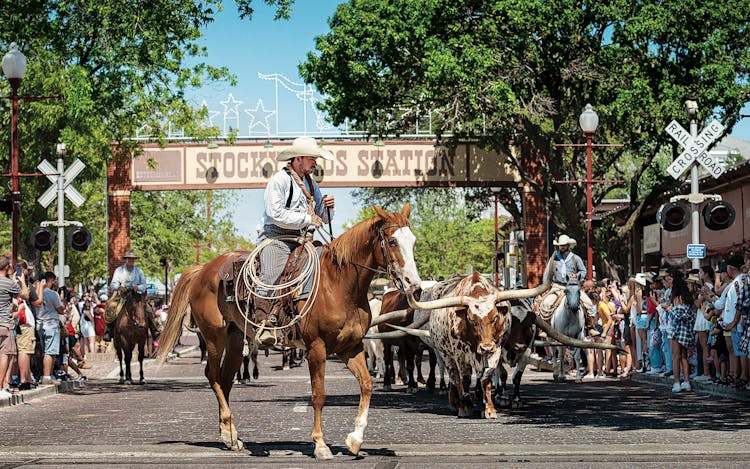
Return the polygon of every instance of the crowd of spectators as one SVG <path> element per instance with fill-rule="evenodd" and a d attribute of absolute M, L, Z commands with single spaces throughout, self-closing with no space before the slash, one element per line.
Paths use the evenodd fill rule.
<path fill-rule="evenodd" d="M 750 363 L 747 355 L 750 338 L 750 278 L 747 273 L 748 267 L 741 255 L 731 255 L 714 270 L 709 264 L 693 271 L 672 268 L 650 273 L 640 273 L 628 279 L 625 286 L 613 281 L 588 282 L 583 286 L 588 295 L 597 301 L 597 333 L 586 340 L 618 344 L 623 351 L 618 352 L 587 349 L 588 374 L 583 379 L 595 379 L 601 377 L 626 377 L 634 373 L 653 374 L 672 378 L 674 393 L 691 391 L 691 379 L 750 391 Z"/>
<path fill-rule="evenodd" d="M 56 275 L 52 272 L 35 275 L 33 266 L 21 259 L 13 266 L 9 255 L 0 255 L 0 380 L 0 398 L 8 398 L 17 392 L 34 389 L 42 385 L 60 385 L 63 381 L 72 380 L 86 381 L 84 370 L 92 368 L 85 357 L 110 350 L 110 343 L 103 340 L 105 332 L 104 314 L 107 297 L 99 298 L 93 289 L 79 296 L 65 287 L 58 287 Z M 149 338 L 149 354 L 155 353 L 155 346 Z"/>

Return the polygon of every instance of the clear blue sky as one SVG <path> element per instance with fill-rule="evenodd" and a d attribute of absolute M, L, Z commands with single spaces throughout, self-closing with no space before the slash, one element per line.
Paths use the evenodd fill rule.
<path fill-rule="evenodd" d="M 200 42 L 208 48 L 207 63 L 216 66 L 228 66 L 239 82 L 234 88 L 226 84 L 207 86 L 187 97 L 198 107 L 205 101 L 212 114 L 212 124 L 220 127 L 228 125 L 239 129 L 239 134 L 262 138 L 266 135 L 300 135 L 305 129 L 309 132 L 317 131 L 313 106 L 302 102 L 294 93 L 303 90 L 292 84 L 288 90 L 280 83 L 278 96 L 276 82 L 259 78 L 257 74 L 280 74 L 295 82 L 301 82 L 297 67 L 314 48 L 314 38 L 329 31 L 328 22 L 340 0 L 297 0 L 293 7 L 290 20 L 273 21 L 274 9 L 257 0 L 253 3 L 255 10 L 252 21 L 239 21 L 233 2 L 226 2 L 224 11 L 219 14 L 217 20 L 205 30 L 205 36 Z M 254 239 L 262 211 L 262 190 L 242 190 L 233 217 L 239 232 Z M 343 224 L 355 218 L 358 210 L 352 203 L 349 189 L 326 189 L 323 191 L 334 195 L 337 202 L 334 230 L 335 235 L 341 234 Z M 735 127 L 732 136 L 750 141 L 750 118 L 745 118 Z M 750 106 L 745 106 L 743 113 L 750 115 Z M 230 92 L 236 101 L 226 102 Z"/>

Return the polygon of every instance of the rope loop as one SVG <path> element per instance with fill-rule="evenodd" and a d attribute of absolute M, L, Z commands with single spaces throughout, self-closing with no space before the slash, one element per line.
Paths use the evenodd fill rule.
<path fill-rule="evenodd" d="M 235 303 L 239 312 L 245 321 L 244 327 L 246 336 L 248 323 L 259 331 L 263 329 L 278 331 L 283 330 L 291 327 L 303 319 L 311 310 L 318 292 L 320 277 L 319 259 L 314 244 L 301 237 L 291 236 L 283 236 L 281 237 L 265 239 L 255 248 L 245 261 L 240 269 L 238 277 L 235 283 Z M 260 252 L 266 247 L 275 242 L 280 241 L 293 241 L 302 245 L 307 255 L 307 262 L 299 275 L 282 284 L 269 284 L 263 283 L 256 273 L 258 269 Z M 312 275 L 312 286 L 308 300 L 300 313 L 295 316 L 286 326 L 269 326 L 253 322 L 250 318 L 250 301 L 242 305 L 239 297 L 241 283 L 252 296 L 272 300 L 281 299 L 295 293 L 301 293 Z M 260 295 L 255 291 L 258 287 L 270 292 L 266 296 Z M 286 289 L 290 290 L 285 293 L 279 293 Z"/>

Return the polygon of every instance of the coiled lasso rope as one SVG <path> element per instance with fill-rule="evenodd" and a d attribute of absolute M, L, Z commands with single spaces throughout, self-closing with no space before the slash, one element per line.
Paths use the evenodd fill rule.
<path fill-rule="evenodd" d="M 238 310 L 245 321 L 244 328 L 244 334 L 246 338 L 248 323 L 256 329 L 256 336 L 263 329 L 278 331 L 289 328 L 301 321 L 312 308 L 318 292 L 320 277 L 319 260 L 315 247 L 312 243 L 300 237 L 287 236 L 264 240 L 255 248 L 243 264 L 240 270 L 240 277 L 235 284 L 235 302 Z M 256 273 L 256 267 L 259 263 L 258 258 L 263 249 L 273 243 L 281 241 L 293 241 L 301 244 L 304 248 L 307 255 L 307 262 L 298 276 L 282 284 L 264 284 Z M 313 280 L 309 297 L 301 312 L 294 317 L 289 323 L 283 326 L 269 326 L 253 322 L 250 318 L 250 301 L 246 302 L 244 309 L 240 302 L 240 280 L 247 291 L 255 297 L 272 300 L 284 298 L 297 292 L 302 292 L 311 275 Z M 257 286 L 269 292 L 268 296 L 259 295 L 256 291 Z M 288 292 L 282 294 L 278 292 L 288 288 Z"/>

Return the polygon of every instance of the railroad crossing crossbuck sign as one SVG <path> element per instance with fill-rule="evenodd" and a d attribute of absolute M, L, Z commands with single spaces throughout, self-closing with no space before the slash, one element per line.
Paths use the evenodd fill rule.
<path fill-rule="evenodd" d="M 76 189 L 71 184 L 74 178 L 85 168 L 85 164 L 79 159 L 76 159 L 62 175 L 64 183 L 64 193 L 67 197 L 76 207 L 80 207 L 85 201 L 85 197 Z M 58 180 L 59 174 L 57 169 L 45 159 L 36 167 L 53 183 L 38 199 L 38 203 L 46 208 L 51 202 L 57 198 L 58 184 Z"/>
<path fill-rule="evenodd" d="M 694 139 L 678 122 L 672 120 L 665 129 L 677 142 L 683 146 L 684 150 L 672 163 L 668 168 L 668 172 L 674 179 L 679 179 L 684 171 L 696 160 L 710 172 L 714 178 L 718 178 L 725 170 L 725 166 L 715 157 L 709 154 L 708 149 L 721 134 L 725 127 L 715 119 Z"/>

